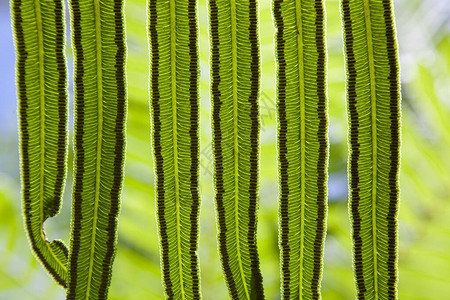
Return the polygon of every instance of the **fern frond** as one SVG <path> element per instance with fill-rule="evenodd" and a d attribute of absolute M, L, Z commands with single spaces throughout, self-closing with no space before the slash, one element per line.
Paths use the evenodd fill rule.
<path fill-rule="evenodd" d="M 71 244 L 69 259 L 68 299 L 106 299 L 110 282 L 111 272 L 116 246 L 117 224 L 123 175 L 125 136 L 126 98 L 125 75 L 125 50 L 123 15 L 123 0 L 110 1 L 90 0 L 71 0 L 73 42 L 75 62 L 75 133 L 74 150 L 75 154 L 72 217 Z"/>
<path fill-rule="evenodd" d="M 199 272 L 197 251 L 198 247 L 199 206 L 200 202 L 198 173 L 199 169 L 199 102 L 198 89 L 199 71 L 198 62 L 196 0 L 150 0 L 149 5 L 149 34 L 151 54 L 151 77 L 150 81 L 152 117 L 156 183 L 157 211 L 159 229 L 161 264 L 166 297 L 170 299 L 197 299 L 201 298 L 200 291 Z"/>
<path fill-rule="evenodd" d="M 396 37 L 391 0 L 343 0 L 342 11 L 346 53 L 347 75 L 347 97 L 348 102 L 350 155 L 349 160 L 350 213 L 351 217 L 354 258 L 354 269 L 358 299 L 397 299 L 397 242 L 398 238 L 397 225 L 399 198 L 400 122 L 400 98 L 399 69 Z"/>
<path fill-rule="evenodd" d="M 324 240 L 326 231 L 328 142 L 327 133 L 328 125 L 325 68 L 326 55 L 325 42 L 324 8 L 323 0 L 295 0 L 287 1 L 275 0 L 273 5 L 276 30 L 277 80 L 279 174 L 280 186 L 279 215 L 280 229 L 279 240 L 281 255 L 282 299 L 320 299 L 320 282 L 322 273 Z"/>
<path fill-rule="evenodd" d="M 257 8 L 257 0 L 245 1 L 240 0 L 224 1 L 210 0 L 211 64 L 212 81 L 211 85 L 213 132 L 214 176 L 219 248 L 223 271 L 231 299 L 263 299 L 264 297 L 257 247 L 256 233 L 259 184 L 259 133 L 260 129 L 259 112 L 260 65 Z"/>
<path fill-rule="evenodd" d="M 32 249 L 43 265 L 60 285 L 66 286 L 68 249 L 61 240 L 56 240 L 49 242 L 45 236 L 44 223 L 47 218 L 54 217 L 59 212 L 66 173 L 67 149 L 67 110 L 66 69 L 64 51 L 64 14 L 62 1 L 12 0 L 12 13 L 17 55 L 17 83 L 19 103 L 19 117 L 21 172 L 23 207 L 26 229 Z"/>

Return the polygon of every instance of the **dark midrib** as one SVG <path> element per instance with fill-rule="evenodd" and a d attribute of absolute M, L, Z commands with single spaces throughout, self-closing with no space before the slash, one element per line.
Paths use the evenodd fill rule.
<path fill-rule="evenodd" d="M 323 245 L 323 240 L 325 232 L 324 223 L 326 206 L 326 178 L 327 174 L 326 165 L 328 144 L 326 135 L 327 135 L 326 95 L 325 68 L 325 61 L 326 53 L 324 39 L 324 9 L 322 0 L 315 0 L 316 18 L 316 47 L 318 55 L 317 62 L 317 71 L 316 75 L 317 85 L 318 105 L 317 112 L 319 120 L 319 127 L 317 133 L 317 139 L 319 142 L 319 146 L 317 168 L 318 177 L 317 178 L 317 189 L 318 187 L 317 202 L 318 210 L 316 222 L 316 236 L 314 242 L 314 260 L 313 275 L 311 285 L 312 299 L 320 299 L 319 289 L 320 291 L 320 279 L 322 267 Z"/>
<path fill-rule="evenodd" d="M 288 182 L 289 178 L 288 171 L 289 163 L 287 159 L 287 126 L 286 103 L 286 62 L 285 57 L 284 22 L 281 11 L 281 6 L 282 0 L 276 0 L 274 3 L 274 17 L 276 24 L 277 31 L 276 42 L 276 48 L 278 72 L 277 81 L 279 127 L 278 138 L 279 155 L 280 199 L 280 223 L 281 239 L 280 244 L 282 257 L 281 260 L 282 284 L 282 293 L 283 299 L 290 299 L 290 289 L 291 273 L 289 265 L 290 261 L 289 232 L 289 215 L 288 204 L 289 186 Z"/>
<path fill-rule="evenodd" d="M 354 270 L 359 299 L 365 299 L 364 293 L 367 291 L 363 274 L 362 244 L 361 229 L 361 217 L 359 213 L 359 205 L 360 201 L 359 188 L 359 169 L 358 165 L 360 153 L 360 146 L 358 141 L 359 129 L 359 115 L 356 106 L 356 81 L 357 75 L 355 66 L 356 62 L 354 51 L 351 14 L 349 4 L 349 0 L 343 0 L 342 5 L 344 26 L 348 79 L 347 80 L 348 106 L 350 122 L 350 170 L 351 204 L 350 209 L 353 222 L 352 226 L 353 230 Z"/>
<path fill-rule="evenodd" d="M 190 187 L 192 202 L 190 217 L 191 230 L 190 235 L 190 254 L 191 270 L 190 277 L 192 281 L 192 290 L 194 299 L 200 299 L 198 268 L 198 258 L 196 254 L 198 242 L 198 219 L 200 203 L 198 185 L 199 152 L 198 129 L 199 116 L 198 95 L 198 61 L 197 38 L 196 0 L 189 0 L 188 6 L 189 30 L 189 49 L 190 61 L 189 65 L 190 77 L 190 87 L 189 91 L 190 109 L 190 128 L 189 132 L 190 138 L 191 161 L 190 168 Z"/>
<path fill-rule="evenodd" d="M 164 173 L 163 164 L 163 159 L 161 145 L 161 129 L 160 108 L 159 75 L 160 61 L 158 37 L 156 0 L 151 0 L 149 3 L 149 12 L 150 22 L 149 26 L 151 50 L 151 102 L 153 113 L 153 134 L 154 152 L 156 164 L 156 178 L 157 208 L 159 227 L 161 237 L 162 267 L 165 290 L 168 298 L 174 298 L 173 284 L 170 277 L 168 236 L 166 219 L 164 215 L 165 209 Z"/>
<path fill-rule="evenodd" d="M 391 135 L 390 154 L 391 167 L 389 173 L 389 208 L 387 216 L 388 224 L 388 252 L 387 267 L 389 279 L 388 280 L 388 299 L 397 299 L 396 287 L 397 281 L 397 221 L 399 192 L 398 183 L 400 147 L 400 125 L 399 121 L 400 117 L 398 74 L 399 72 L 397 58 L 396 41 L 391 2 L 390 0 L 383 0 L 384 15 L 386 28 L 386 37 L 389 66 L 389 75 L 390 105 Z"/>

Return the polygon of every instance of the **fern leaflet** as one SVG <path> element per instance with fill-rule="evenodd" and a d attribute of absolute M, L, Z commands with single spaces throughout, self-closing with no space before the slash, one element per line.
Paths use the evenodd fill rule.
<path fill-rule="evenodd" d="M 231 299 L 263 299 L 264 295 L 258 255 L 256 238 L 259 179 L 259 133 L 260 129 L 259 112 L 260 65 L 257 8 L 257 0 L 245 1 L 224 1 L 210 0 L 211 64 L 211 95 L 213 107 L 212 111 L 215 197 L 218 227 L 218 236 L 219 248 L 223 270 Z"/>
<path fill-rule="evenodd" d="M 349 124 L 349 159 L 350 213 L 352 224 L 354 267 L 358 299 L 397 299 L 397 238 L 397 222 L 399 199 L 399 185 L 398 181 L 400 156 L 400 93 L 397 45 L 391 0 L 374 1 L 370 0 L 343 0 L 342 8 L 347 70 L 347 93 Z"/>
<path fill-rule="evenodd" d="M 151 53 L 151 103 L 156 183 L 157 211 L 160 241 L 161 265 L 166 296 L 170 299 L 197 299 L 201 298 L 200 289 L 198 259 L 197 251 L 198 247 L 199 208 L 200 202 L 198 174 L 199 164 L 199 122 L 198 83 L 199 71 L 198 62 L 196 0 L 150 0 L 149 5 L 149 34 Z"/>
<path fill-rule="evenodd" d="M 125 49 L 122 0 L 107 1 L 93 0 L 71 0 L 73 42 L 75 62 L 75 137 L 74 148 L 75 152 L 71 242 L 71 249 L 69 259 L 69 274 L 67 299 L 106 299 L 110 282 L 112 266 L 115 254 L 117 235 L 117 224 L 123 175 L 125 140 L 126 95 L 125 78 Z"/>
<path fill-rule="evenodd" d="M 44 223 L 47 218 L 54 217 L 59 212 L 66 173 L 67 149 L 67 112 L 66 69 L 64 51 L 64 13 L 62 1 L 13 0 L 11 4 L 17 53 L 17 82 L 19 101 L 19 122 L 22 192 L 25 226 L 32 249 L 43 265 L 59 284 L 65 287 L 67 276 L 67 263 L 68 249 L 61 240 L 48 241 L 44 231 Z"/>
<path fill-rule="evenodd" d="M 279 203 L 280 233 L 279 240 L 281 253 L 282 299 L 319 299 L 323 260 L 323 250 L 326 227 L 327 198 L 327 179 L 328 149 L 327 128 L 328 124 L 325 73 L 326 50 L 325 45 L 324 5 L 322 0 L 310 1 L 283 1 L 275 0 L 273 5 L 276 30 L 276 47 L 278 71 L 277 76 L 278 134 L 280 197 Z"/>

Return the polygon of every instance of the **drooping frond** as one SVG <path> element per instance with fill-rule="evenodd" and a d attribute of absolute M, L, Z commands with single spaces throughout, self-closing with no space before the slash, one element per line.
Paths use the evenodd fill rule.
<path fill-rule="evenodd" d="M 161 265 L 166 297 L 170 299 L 197 299 L 201 298 L 200 291 L 199 272 L 197 251 L 198 247 L 199 206 L 200 202 L 199 187 L 199 102 L 198 87 L 199 71 L 198 62 L 196 0 L 149 0 L 149 34 L 151 54 L 150 78 L 151 104 L 156 183 L 157 211 L 159 230 Z"/>
<path fill-rule="evenodd" d="M 259 190 L 259 133 L 260 129 L 259 110 L 260 66 L 257 9 L 257 1 L 233 1 L 209 0 L 210 16 L 211 56 L 211 94 L 213 110 L 212 114 L 215 198 L 217 214 L 219 250 L 224 274 L 231 298 L 236 299 L 263 299 L 264 297 L 257 247 L 256 233 Z"/>
<path fill-rule="evenodd" d="M 354 258 L 354 268 L 358 299 L 397 299 L 397 220 L 399 200 L 399 186 L 398 182 L 400 151 L 400 93 L 396 35 L 391 0 L 343 0 L 342 9 L 346 53 L 347 75 L 347 92 L 349 123 L 349 176 L 350 198 L 349 208 L 351 217 Z"/>
<path fill-rule="evenodd" d="M 61 286 L 66 286 L 68 250 L 62 241 L 56 240 L 49 242 L 45 236 L 44 223 L 47 218 L 53 217 L 59 212 L 66 173 L 67 143 L 67 108 L 66 71 L 64 51 L 64 14 L 62 1 L 12 0 L 12 13 L 17 55 L 17 83 L 19 103 L 19 123 L 22 191 L 25 226 L 32 249 L 43 265 Z"/>
<path fill-rule="evenodd" d="M 277 82 L 278 132 L 279 170 L 280 189 L 279 210 L 280 225 L 279 242 L 281 253 L 281 286 L 283 299 L 319 299 L 323 260 L 323 250 L 326 227 L 327 197 L 327 167 L 328 163 L 327 110 L 325 67 L 326 56 L 325 41 L 324 9 L 323 0 L 293 0 L 289 1 L 275 0 L 273 5 L 276 30 Z"/>
<path fill-rule="evenodd" d="M 110 280 L 116 245 L 117 225 L 123 174 L 125 138 L 124 134 L 126 113 L 125 60 L 125 50 L 123 15 L 123 0 L 110 1 L 90 0 L 71 0 L 73 45 L 75 61 L 75 134 L 74 149 L 75 153 L 71 241 L 67 299 L 106 299 Z"/>

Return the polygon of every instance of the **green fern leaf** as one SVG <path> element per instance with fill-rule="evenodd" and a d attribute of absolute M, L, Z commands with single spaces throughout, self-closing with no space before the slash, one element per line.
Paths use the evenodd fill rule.
<path fill-rule="evenodd" d="M 350 155 L 349 159 L 350 213 L 351 217 L 354 258 L 354 268 L 358 299 L 397 299 L 397 238 L 397 221 L 399 198 L 400 122 L 400 93 L 396 35 L 391 0 L 365 1 L 343 0 L 342 11 L 346 52 Z"/>
<path fill-rule="evenodd" d="M 64 51 L 64 14 L 62 1 L 13 0 L 11 4 L 17 53 L 17 83 L 19 102 L 19 117 L 21 172 L 23 203 L 25 226 L 32 249 L 43 265 L 60 285 L 66 286 L 68 250 L 62 241 L 56 240 L 49 242 L 46 237 L 43 229 L 45 220 L 56 215 L 59 211 L 66 173 L 67 141 L 67 108 L 66 71 Z"/>
<path fill-rule="evenodd" d="M 217 214 L 219 248 L 223 270 L 231 299 L 263 299 L 264 297 L 256 240 L 257 216 L 259 185 L 258 181 L 259 163 L 259 133 L 260 129 L 259 106 L 260 65 L 257 8 L 257 1 L 222 1 L 210 0 L 211 64 L 211 93 L 213 108 L 212 118 L 213 122 L 213 140 L 215 197 Z"/>
<path fill-rule="evenodd" d="M 118 216 L 123 175 L 124 151 L 125 143 L 124 128 L 126 113 L 126 93 L 124 69 L 125 65 L 125 49 L 122 0 L 107 1 L 93 0 L 72 0 L 70 4 L 72 15 L 72 29 L 75 63 L 75 133 L 74 150 L 75 154 L 72 217 L 71 246 L 69 258 L 68 299 L 106 299 L 110 282 L 112 265 L 115 254 Z"/>
<path fill-rule="evenodd" d="M 198 247 L 199 208 L 200 202 L 198 173 L 199 169 L 199 107 L 198 85 L 199 73 L 198 62 L 196 0 L 151 0 L 149 4 L 149 34 L 151 53 L 151 103 L 156 182 L 157 212 L 160 242 L 161 262 L 165 292 L 168 299 L 197 299 L 201 298 L 200 291 L 199 272 L 197 251 Z"/>
<path fill-rule="evenodd" d="M 326 57 L 325 40 L 324 9 L 322 0 L 297 0 L 287 1 L 275 0 L 273 5 L 276 30 L 276 47 L 278 71 L 277 77 L 278 134 L 280 194 L 280 228 L 281 272 L 282 279 L 281 286 L 283 299 L 320 299 L 320 285 L 323 263 L 323 250 L 326 227 L 328 146 L 327 129 L 328 125 L 325 74 L 325 63 Z"/>

